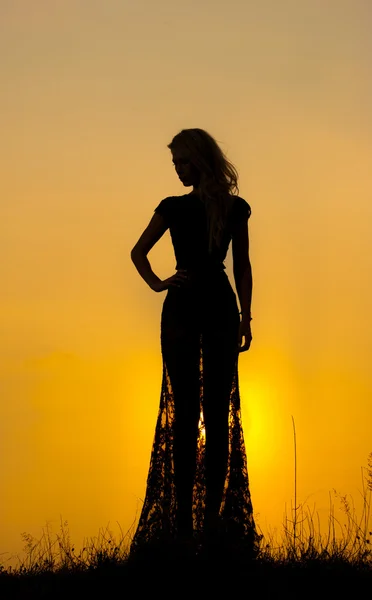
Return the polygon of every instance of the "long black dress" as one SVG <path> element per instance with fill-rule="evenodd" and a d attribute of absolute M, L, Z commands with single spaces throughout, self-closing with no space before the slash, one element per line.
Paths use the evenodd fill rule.
<path fill-rule="evenodd" d="M 158 544 L 176 539 L 179 527 L 179 506 L 181 497 L 192 505 L 192 526 L 195 539 L 201 539 L 205 509 L 210 489 L 221 487 L 222 499 L 219 512 L 219 530 L 232 539 L 241 541 L 253 549 L 257 547 L 259 539 L 253 518 L 241 417 L 238 377 L 238 328 L 240 320 L 236 297 L 225 271 L 224 261 L 231 239 L 234 225 L 241 220 L 246 222 L 251 214 L 249 203 L 236 195 L 228 218 L 221 247 L 208 254 L 207 223 L 204 205 L 196 194 L 164 198 L 154 211 L 162 215 L 169 227 L 176 259 L 176 269 L 187 269 L 189 277 L 187 286 L 169 288 L 163 304 L 161 320 L 161 346 L 163 361 L 163 372 L 160 405 L 152 451 L 145 499 L 131 547 L 131 553 L 152 543 Z M 211 504 L 214 495 L 210 492 Z"/>

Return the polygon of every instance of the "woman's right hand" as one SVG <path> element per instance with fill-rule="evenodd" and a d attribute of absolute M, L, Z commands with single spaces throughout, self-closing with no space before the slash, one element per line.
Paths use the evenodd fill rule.
<path fill-rule="evenodd" d="M 168 278 L 162 281 L 157 282 L 151 286 L 151 289 L 156 292 L 160 292 L 169 288 L 170 287 L 183 287 L 187 282 L 188 278 L 186 270 L 178 270 L 175 274 Z"/>

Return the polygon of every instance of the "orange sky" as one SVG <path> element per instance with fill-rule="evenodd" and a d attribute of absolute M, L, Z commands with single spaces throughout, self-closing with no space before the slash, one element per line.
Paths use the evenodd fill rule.
<path fill-rule="evenodd" d="M 298 501 L 315 504 L 323 520 L 327 515 L 330 489 L 351 494 L 358 505 L 361 469 L 371 451 L 372 393 L 371 351 L 372 190 L 370 161 L 372 146 L 371 5 L 363 0 L 285 0 L 175 3 L 171 0 L 124 2 L 14 0 L 0 5 L 0 48 L 2 56 L 0 218 L 0 352 L 1 552 L 21 552 L 23 530 L 39 537 L 46 520 L 58 531 L 60 515 L 67 520 L 75 543 L 118 521 L 125 532 L 132 523 L 144 492 L 161 385 L 160 312 L 165 295 L 152 292 L 137 274 L 128 254 L 162 198 L 185 192 L 173 169 L 167 144 L 182 127 L 202 127 L 215 136 L 240 173 L 240 195 L 250 203 L 253 212 L 249 223 L 253 283 L 251 349 L 240 357 L 240 386 L 252 497 L 258 523 L 263 529 L 280 527 L 285 507 L 293 502 L 293 461 L 292 414 L 297 427 Z M 166 278 L 174 272 L 175 262 L 168 232 L 148 256 L 157 275 Z M 233 284 L 230 253 L 226 269 Z"/>

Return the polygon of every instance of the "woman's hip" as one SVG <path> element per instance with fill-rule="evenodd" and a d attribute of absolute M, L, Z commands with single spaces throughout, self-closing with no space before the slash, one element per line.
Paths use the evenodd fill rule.
<path fill-rule="evenodd" d="M 223 271 L 222 276 L 205 280 L 201 283 L 178 288 L 169 288 L 163 304 L 161 320 L 162 328 L 187 330 L 201 332 L 208 331 L 212 328 L 221 329 L 236 329 L 240 322 L 236 295 L 232 288 L 227 276 Z"/>

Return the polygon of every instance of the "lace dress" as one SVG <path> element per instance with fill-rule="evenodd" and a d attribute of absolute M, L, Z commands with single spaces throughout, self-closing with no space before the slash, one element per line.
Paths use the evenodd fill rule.
<path fill-rule="evenodd" d="M 146 493 L 138 525 L 131 546 L 131 553 L 151 544 L 160 544 L 177 540 L 179 522 L 177 518 L 177 489 L 187 496 L 187 489 L 191 490 L 189 500 L 192 507 L 192 527 L 195 540 L 202 540 L 203 527 L 209 480 L 221 486 L 221 472 L 223 476 L 218 529 L 227 538 L 244 544 L 254 550 L 258 546 L 259 538 L 254 523 L 241 418 L 238 373 L 238 329 L 240 318 L 235 294 L 226 275 L 224 261 L 231 239 L 234 224 L 240 220 L 247 221 L 251 212 L 249 204 L 236 195 L 229 215 L 221 247 L 208 254 L 206 218 L 204 206 L 196 194 L 164 198 L 154 211 L 162 215 L 169 227 L 177 264 L 175 269 L 187 269 L 189 277 L 187 285 L 179 288 L 169 288 L 164 301 L 161 318 L 161 347 L 163 362 L 162 384 L 159 409 L 148 475 Z"/>

